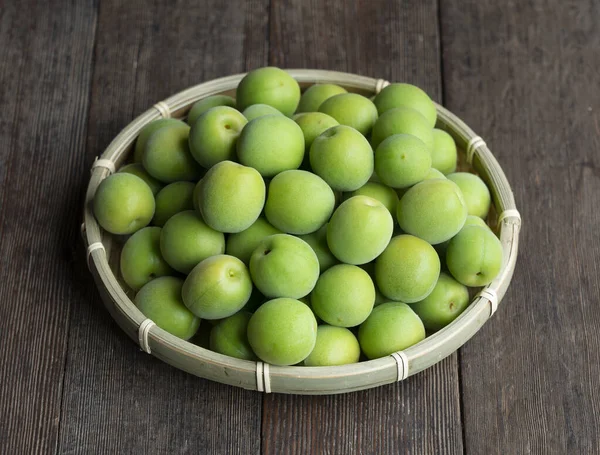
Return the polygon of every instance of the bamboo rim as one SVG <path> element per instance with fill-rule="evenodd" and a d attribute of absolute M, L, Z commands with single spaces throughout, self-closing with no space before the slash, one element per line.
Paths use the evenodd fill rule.
<path fill-rule="evenodd" d="M 499 164 L 485 143 L 460 119 L 442 106 L 436 104 L 438 119 L 436 126 L 445 130 L 453 136 L 459 148 L 472 151 L 472 165 L 489 187 L 497 213 L 501 214 L 499 225 L 499 235 L 504 255 L 502 269 L 497 278 L 474 298 L 466 310 L 448 326 L 402 352 L 381 358 L 348 365 L 332 367 L 282 367 L 228 357 L 184 341 L 153 325 L 144 327 L 145 347 L 156 357 L 176 367 L 200 377 L 248 389 L 269 392 L 318 395 L 343 393 L 375 387 L 404 379 L 435 364 L 455 351 L 474 335 L 493 314 L 497 305 L 504 296 L 512 278 L 518 253 L 518 243 L 521 221 L 510 186 Z M 88 264 L 104 303 L 111 315 L 125 332 L 139 344 L 139 331 L 146 318 L 136 307 L 120 285 L 109 263 L 113 237 L 101 230 L 93 215 L 92 203 L 98 184 L 112 172 L 107 167 L 95 166 L 92 170 L 85 200 L 82 234 L 86 247 L 94 246 L 92 251 L 88 251 Z M 119 133 L 99 158 L 113 163 L 117 169 L 125 160 L 140 130 L 151 121 L 168 116 L 179 118 L 184 116 L 195 101 L 214 94 L 235 94 L 235 88 L 245 74 L 237 74 L 196 85 L 162 101 L 136 118 Z M 286 70 L 304 87 L 317 83 L 331 83 L 343 86 L 350 91 L 370 95 L 378 92 L 389 83 L 383 80 L 341 72 L 303 69 Z"/>

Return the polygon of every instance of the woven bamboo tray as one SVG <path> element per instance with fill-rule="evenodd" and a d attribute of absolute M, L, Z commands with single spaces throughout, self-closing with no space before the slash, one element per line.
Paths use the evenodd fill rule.
<path fill-rule="evenodd" d="M 401 352 L 382 358 L 349 365 L 330 367 L 284 367 L 236 359 L 216 353 L 175 337 L 150 322 L 136 307 L 118 280 L 118 251 L 121 247 L 110 234 L 103 232 L 93 216 L 92 202 L 99 183 L 125 162 L 142 127 L 154 120 L 164 117 L 184 118 L 194 101 L 219 93 L 235 96 L 235 89 L 244 74 L 238 74 L 197 85 L 158 103 L 131 122 L 110 144 L 93 166 L 85 200 L 82 234 L 88 251 L 88 265 L 107 309 L 123 330 L 147 352 L 176 367 L 200 377 L 244 388 L 266 392 L 302 394 L 337 394 L 375 387 L 404 379 L 435 364 L 455 351 L 474 335 L 495 312 L 511 281 L 518 253 L 518 240 L 521 222 L 510 186 L 500 166 L 482 139 L 455 115 L 437 104 L 437 127 L 447 130 L 454 138 L 458 147 L 466 152 L 462 159 L 472 166 L 488 185 L 492 195 L 498 229 L 504 255 L 502 270 L 495 280 L 474 297 L 468 308 L 451 324 L 417 344 Z M 315 83 L 333 83 L 344 87 L 349 91 L 371 96 L 387 85 L 387 81 L 345 73 L 319 70 L 296 69 L 288 71 L 304 88 Z"/>

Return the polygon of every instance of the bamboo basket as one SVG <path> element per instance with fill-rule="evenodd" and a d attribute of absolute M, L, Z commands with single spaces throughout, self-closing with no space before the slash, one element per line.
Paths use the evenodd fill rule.
<path fill-rule="evenodd" d="M 445 130 L 453 136 L 459 148 L 466 152 L 466 160 L 485 181 L 491 191 L 504 258 L 502 269 L 497 278 L 473 298 L 467 309 L 451 324 L 408 349 L 379 359 L 335 367 L 281 367 L 258 362 L 241 360 L 216 353 L 177 338 L 150 322 L 135 306 L 118 280 L 118 245 L 110 234 L 103 232 L 93 216 L 92 202 L 99 183 L 125 162 L 142 127 L 154 120 L 164 117 L 184 118 L 194 102 L 210 95 L 221 94 L 235 95 L 235 88 L 245 74 L 239 74 L 206 82 L 183 91 L 155 105 L 127 125 L 110 144 L 93 166 L 85 200 L 82 233 L 88 254 L 88 265 L 107 309 L 122 329 L 147 352 L 176 367 L 200 377 L 239 387 L 266 392 L 321 395 L 343 393 L 366 389 L 402 380 L 435 364 L 455 351 L 474 335 L 494 313 L 512 278 L 518 252 L 518 240 L 521 222 L 510 186 L 499 164 L 481 138 L 456 116 L 437 104 L 437 127 Z M 331 83 L 341 85 L 349 91 L 371 96 L 390 83 L 385 80 L 339 72 L 301 69 L 287 70 L 304 88 L 315 83 Z"/>

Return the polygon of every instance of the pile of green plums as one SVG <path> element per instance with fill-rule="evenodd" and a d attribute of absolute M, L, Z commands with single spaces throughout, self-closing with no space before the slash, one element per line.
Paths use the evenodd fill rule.
<path fill-rule="evenodd" d="M 487 286 L 499 273 L 503 261 L 501 243 L 485 222 L 491 203 L 488 186 L 474 173 L 457 172 L 457 148 L 452 136 L 436 127 L 436 107 L 427 94 L 416 86 L 402 83 L 388 85 L 372 99 L 330 83 L 310 86 L 302 93 L 298 82 L 282 69 L 268 67 L 249 72 L 239 83 L 235 98 L 225 95 L 210 96 L 194 104 L 185 120 L 161 119 L 142 127 L 134 147 L 133 162 L 102 181 L 94 198 L 94 214 L 104 230 L 126 239 L 120 255 L 120 272 L 139 309 L 165 331 L 227 356 L 279 365 L 330 366 L 381 357 L 412 346 L 456 319 L 469 304 L 469 287 Z"/>

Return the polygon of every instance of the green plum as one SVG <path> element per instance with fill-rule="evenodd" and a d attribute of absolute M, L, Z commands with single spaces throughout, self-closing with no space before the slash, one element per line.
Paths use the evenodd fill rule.
<path fill-rule="evenodd" d="M 247 107 L 242 113 L 247 120 L 248 121 L 254 120 L 254 119 L 268 115 L 277 115 L 284 116 L 281 112 L 275 108 L 269 105 L 265 104 L 254 104 Z"/>
<path fill-rule="evenodd" d="M 329 249 L 338 260 L 349 264 L 360 265 L 371 261 L 382 253 L 391 239 L 393 230 L 393 219 L 388 210 L 381 202 L 366 196 L 355 196 L 343 202 L 335 211 L 328 225 L 327 238 Z"/>
<path fill-rule="evenodd" d="M 328 129 L 315 138 L 310 149 L 310 164 L 314 172 L 326 181 L 334 190 L 343 191 L 353 191 L 363 186 L 372 175 L 374 167 L 374 156 L 370 145 L 363 135 L 351 127 L 340 125 Z"/>
<path fill-rule="evenodd" d="M 340 327 L 353 327 L 362 323 L 369 315 L 373 308 L 375 300 L 375 288 L 372 280 L 368 273 L 359 267 L 346 264 L 339 264 L 330 268 L 320 276 L 314 289 L 311 294 L 311 301 L 313 312 L 328 324 Z"/>
<path fill-rule="evenodd" d="M 346 89 L 337 85 L 331 84 L 316 84 L 309 87 L 302 95 L 297 109 L 297 113 L 316 112 L 324 101 L 333 96 L 340 94 L 347 93 Z"/>
<path fill-rule="evenodd" d="M 172 118 L 160 118 L 162 119 L 155 120 L 148 124 L 143 127 L 140 132 L 136 141 L 134 152 L 134 162 L 141 163 L 148 139 L 154 132 L 163 127 L 169 125 L 185 125 L 185 123 L 180 120 Z"/>
<path fill-rule="evenodd" d="M 334 118 L 326 114 L 318 112 L 308 112 L 297 116 L 294 119 L 302 130 L 304 136 L 305 146 L 305 153 L 308 155 L 311 146 L 315 139 L 325 131 L 330 128 L 340 124 Z"/>
<path fill-rule="evenodd" d="M 225 239 L 223 234 L 210 228 L 194 210 L 188 210 L 176 214 L 167 221 L 162 229 L 160 241 L 160 248 L 163 257 L 169 265 L 179 272 L 187 274 L 199 263 L 209 257 L 224 253 L 225 247 Z"/>
<path fill-rule="evenodd" d="M 174 277 L 164 276 L 155 279 L 143 286 L 135 296 L 134 303 L 143 314 L 154 322 L 157 326 L 173 335 L 185 340 L 190 339 L 197 331 L 200 325 L 201 320 L 188 310 L 183 303 L 181 295 L 181 291 L 183 284 L 183 280 Z"/>
<path fill-rule="evenodd" d="M 354 334 L 349 330 L 345 328 L 325 325 L 319 325 L 317 331 L 316 343 L 314 348 L 310 354 L 304 361 L 304 366 L 330 366 L 350 364 L 358 362 L 360 357 L 360 346 Z"/>
<path fill-rule="evenodd" d="M 198 119 L 206 112 L 214 107 L 223 106 L 234 108 L 236 107 L 236 102 L 231 96 L 225 95 L 211 95 L 194 103 L 187 116 L 187 123 L 192 127 Z"/>
<path fill-rule="evenodd" d="M 142 179 L 150 188 L 152 192 L 155 196 L 163 187 L 162 183 L 155 179 L 147 173 L 141 163 L 133 163 L 124 166 L 120 168 L 118 172 L 123 173 L 128 173 L 136 176 Z"/>
<path fill-rule="evenodd" d="M 437 179 L 445 179 L 446 177 L 442 172 L 432 167 L 428 172 L 424 179 L 424 180 Z"/>
<path fill-rule="evenodd" d="M 427 93 L 418 87 L 407 83 L 394 83 L 385 87 L 381 91 L 375 98 L 374 102 L 380 115 L 387 111 L 395 108 L 404 107 L 411 108 L 419 112 L 427 121 L 431 129 L 436 125 L 437 114 L 435 105 Z"/>
<path fill-rule="evenodd" d="M 169 183 L 182 180 L 187 181 L 197 180 L 202 173 L 202 169 L 194 159 L 190 153 L 188 141 L 190 127 L 182 122 L 181 125 L 167 125 L 157 130 L 149 137 L 143 154 L 142 163 L 147 172 L 153 177 L 162 182 Z"/>
<path fill-rule="evenodd" d="M 400 302 L 387 302 L 374 308 L 371 314 L 359 329 L 358 338 L 362 351 L 368 359 L 380 358 L 405 349 L 416 344 L 426 338 L 425 329 L 422 322 L 417 315 L 407 304 Z"/>
<path fill-rule="evenodd" d="M 229 317 L 242 309 L 249 299 L 252 292 L 252 282 L 246 266 L 236 257 L 221 254 L 206 258 L 193 268 L 185 280 L 182 290 L 183 302 L 190 311 L 202 319 L 213 320 Z"/>
<path fill-rule="evenodd" d="M 248 324 L 247 334 L 249 343 L 256 355 L 263 361 L 273 365 L 294 365 L 304 360 L 312 351 L 315 346 L 317 335 L 317 322 L 312 312 L 308 306 L 298 300 L 287 298 L 278 298 L 266 302 L 252 315 Z"/>
<path fill-rule="evenodd" d="M 318 176 L 309 172 L 300 170 L 288 170 L 277 175 L 271 180 L 265 207 L 265 213 L 266 217 L 272 225 L 284 232 L 294 234 L 308 234 L 316 231 L 324 225 L 330 218 L 335 206 L 335 197 L 332 190 L 325 181 Z"/>
<path fill-rule="evenodd" d="M 172 275 L 175 273 L 162 257 L 160 250 L 160 242 L 161 228 L 157 227 L 147 227 L 141 229 L 133 234 L 125 243 L 121 252 L 120 259 L 120 268 L 121 274 L 125 282 L 132 290 L 137 291 L 148 282 L 160 276 Z"/>
<path fill-rule="evenodd" d="M 432 331 L 437 331 L 449 324 L 459 316 L 467 307 L 469 303 L 469 293 L 467 287 L 459 283 L 450 276 L 442 272 L 432 292 L 424 299 L 410 305 L 422 321 L 426 329 Z"/>
<path fill-rule="evenodd" d="M 445 179 L 430 179 L 421 182 L 412 187 L 403 195 L 398 204 L 397 211 L 397 217 L 400 227 L 406 232 L 421 238 L 434 245 L 448 240 L 458 233 L 464 224 L 467 216 L 467 207 L 459 187 L 452 181 Z"/>
<path fill-rule="evenodd" d="M 154 214 L 155 208 L 154 197 L 150 188 L 141 178 L 129 173 L 117 173 L 108 177 L 101 182 L 96 191 L 93 202 L 93 209 L 95 217 L 102 228 L 113 234 L 125 235 L 133 233 L 149 224 Z"/>
<path fill-rule="evenodd" d="M 381 142 L 390 136 L 397 134 L 409 134 L 415 136 L 423 142 L 424 142 L 430 154 L 433 147 L 433 130 L 426 119 L 418 112 L 409 108 L 400 107 L 388 110 L 380 116 L 373 128 L 371 140 L 374 150 L 378 147 Z"/>
<path fill-rule="evenodd" d="M 342 125 L 350 126 L 366 136 L 372 129 L 378 117 L 377 109 L 371 100 L 361 95 L 354 93 L 343 93 L 327 98 L 319 107 L 319 111 L 332 117 Z"/>
<path fill-rule="evenodd" d="M 476 287 L 484 286 L 492 282 L 499 273 L 503 262 L 503 255 L 502 246 L 499 240 L 489 228 L 472 225 L 464 228 L 449 242 L 446 252 L 446 264 L 453 277 L 459 282 L 467 286 Z"/>
<path fill-rule="evenodd" d="M 189 182 L 181 181 L 172 183 L 164 187 L 155 197 L 155 212 L 153 220 L 153 224 L 161 227 L 175 214 L 186 210 L 190 210 L 194 209 L 193 200 L 193 192 L 196 184 Z"/>
<path fill-rule="evenodd" d="M 237 142 L 237 154 L 240 162 L 246 166 L 250 166 L 258 170 L 263 177 L 272 177 L 285 170 L 297 169 L 301 165 L 304 155 L 305 146 L 303 133 L 298 124 L 289 118 L 279 115 L 267 115 L 250 121 L 243 130 Z"/>
<path fill-rule="evenodd" d="M 229 235 L 226 242 L 226 253 L 236 257 L 249 266 L 250 258 L 253 252 L 261 241 L 265 238 L 271 235 L 282 233 L 281 231 L 273 226 L 263 217 L 259 217 L 252 225 L 243 231 Z"/>
<path fill-rule="evenodd" d="M 456 171 L 457 163 L 457 149 L 454 139 L 445 131 L 438 129 L 433 129 L 433 136 L 434 142 L 431 150 L 432 160 L 432 167 L 440 171 L 445 175 Z"/>
<path fill-rule="evenodd" d="M 302 298 L 313 290 L 319 276 L 319 263 L 316 254 L 308 244 L 299 238 L 286 234 L 275 234 L 262 240 L 253 253 L 250 260 L 250 272 L 254 283 L 261 293 L 270 298 L 279 297 Z"/>
<path fill-rule="evenodd" d="M 385 184 L 393 188 L 407 188 L 425 179 L 431 168 L 431 155 L 426 145 L 417 137 L 407 134 L 396 134 L 388 137 L 380 143 L 375 152 L 375 171 L 381 181 Z"/>
<path fill-rule="evenodd" d="M 393 217 L 395 217 L 397 204 L 399 199 L 397 193 L 391 188 L 381 183 L 374 182 L 370 181 L 360 188 L 351 193 L 350 192 L 350 197 L 358 196 L 361 195 L 370 197 L 379 201 L 389 210 Z"/>
<path fill-rule="evenodd" d="M 491 229 L 482 218 L 472 215 L 468 215 L 463 226 L 461 230 L 465 229 L 467 226 L 471 226 L 473 225 L 481 227 L 488 229 Z M 435 248 L 441 260 L 445 263 L 446 251 L 450 240 L 445 241 L 439 244 L 435 245 Z"/>
<path fill-rule="evenodd" d="M 229 161 L 222 161 L 211 168 L 202 179 L 199 192 L 196 196 L 195 202 L 207 225 L 221 232 L 232 233 L 241 232 L 248 228 L 256 221 L 264 207 L 266 191 L 265 184 L 259 172 L 252 168 Z"/>
<path fill-rule="evenodd" d="M 319 262 L 320 272 L 322 273 L 334 265 L 338 263 L 337 259 L 331 252 L 327 244 L 327 223 L 317 231 L 310 234 L 298 236 L 307 243 L 308 243 L 316 254 Z"/>
<path fill-rule="evenodd" d="M 447 175 L 447 178 L 455 183 L 460 189 L 467 206 L 468 214 L 477 216 L 483 219 L 487 217 L 491 203 L 491 196 L 488 188 L 481 178 L 473 174 L 465 172 L 455 172 Z"/>
<path fill-rule="evenodd" d="M 252 314 L 242 311 L 220 321 L 212 329 L 210 333 L 210 349 L 221 354 L 240 359 L 253 361 L 257 359 L 248 341 L 247 332 L 247 327 Z"/>
<path fill-rule="evenodd" d="M 425 241 L 412 235 L 398 235 L 392 239 L 383 253 L 377 258 L 375 266 L 375 276 L 378 288 L 388 299 L 410 303 L 422 300 L 431 293 L 438 279 L 442 267 L 437 253 L 433 247 Z"/>
<path fill-rule="evenodd" d="M 236 96 L 238 108 L 243 111 L 250 105 L 259 104 L 266 104 L 275 108 L 287 116 L 291 116 L 295 111 L 299 103 L 301 94 L 299 83 L 286 72 L 276 67 L 264 67 L 252 71 L 246 74 L 237 87 Z"/>
<path fill-rule="evenodd" d="M 219 162 L 227 160 L 234 160 L 236 157 L 236 146 L 238 138 L 247 121 L 245 117 L 235 109 L 227 106 L 218 106 L 207 111 L 201 116 L 197 120 L 190 129 L 189 136 L 189 145 L 190 151 L 195 160 L 202 166 L 206 168 L 210 168 Z"/>

